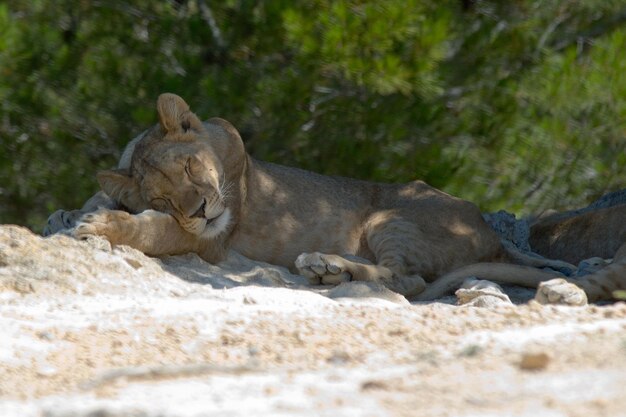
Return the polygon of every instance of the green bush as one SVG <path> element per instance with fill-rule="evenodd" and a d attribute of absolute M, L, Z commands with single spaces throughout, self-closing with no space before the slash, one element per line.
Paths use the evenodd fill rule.
<path fill-rule="evenodd" d="M 523 215 L 544 209 L 580 206 L 607 191 L 625 187 L 626 177 L 621 171 L 626 155 L 626 2 L 601 0 L 431 1 L 422 0 L 302 1 L 207 0 L 78 2 L 74 0 L 11 1 L 0 4 L 0 222 L 25 224 L 39 231 L 49 213 L 58 208 L 78 208 L 96 189 L 95 172 L 113 166 L 127 141 L 157 120 L 154 105 L 158 93 L 169 91 L 183 96 L 201 117 L 221 116 L 233 122 L 240 130 L 254 157 L 328 173 L 381 181 L 406 181 L 418 178 L 451 193 L 476 202 L 484 210 L 508 209 Z"/>

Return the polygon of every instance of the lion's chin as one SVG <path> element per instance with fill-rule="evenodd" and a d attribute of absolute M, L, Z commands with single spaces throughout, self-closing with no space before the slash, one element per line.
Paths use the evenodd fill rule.
<path fill-rule="evenodd" d="M 231 220 L 231 213 L 229 208 L 226 208 L 221 214 L 216 217 L 212 219 L 204 219 L 204 227 L 200 234 L 203 238 L 214 238 L 226 230 Z"/>

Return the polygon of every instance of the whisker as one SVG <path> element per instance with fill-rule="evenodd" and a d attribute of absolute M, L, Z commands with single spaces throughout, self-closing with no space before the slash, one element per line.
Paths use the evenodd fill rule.
<path fill-rule="evenodd" d="M 220 198 L 223 198 L 223 191 L 225 179 L 225 172 L 222 173 L 222 177 L 218 182 L 217 193 Z"/>
<path fill-rule="evenodd" d="M 226 171 L 222 172 L 222 177 L 221 181 L 219 181 L 218 193 L 221 198 L 225 198 L 223 197 L 224 191 L 224 187 L 226 184 L 225 172 Z"/>
<path fill-rule="evenodd" d="M 224 200 L 230 197 L 231 195 L 234 183 L 232 182 L 222 182 L 218 191 L 218 192 L 223 201 Z"/>

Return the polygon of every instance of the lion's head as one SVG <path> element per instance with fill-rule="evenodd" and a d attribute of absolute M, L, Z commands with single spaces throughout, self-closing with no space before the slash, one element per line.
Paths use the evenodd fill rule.
<path fill-rule="evenodd" d="M 242 181 L 246 163 L 246 156 L 240 136 L 231 124 L 221 119 L 211 119 L 204 124 L 190 109 L 186 102 L 177 95 L 166 93 L 158 98 L 157 105 L 159 124 L 150 129 L 134 148 L 129 170 L 102 171 L 97 176 L 103 191 L 135 213 L 151 208 L 172 215 L 184 229 L 192 234 L 212 239 L 227 230 L 237 215 L 242 195 L 245 191 Z"/>

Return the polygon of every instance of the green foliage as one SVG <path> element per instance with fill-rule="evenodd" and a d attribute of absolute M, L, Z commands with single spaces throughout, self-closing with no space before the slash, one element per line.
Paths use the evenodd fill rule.
<path fill-rule="evenodd" d="M 114 165 L 126 142 L 156 121 L 154 102 L 161 91 L 181 94 L 201 117 L 222 116 L 237 125 L 254 157 L 328 173 L 382 181 L 405 181 L 420 178 L 455 195 L 474 201 L 485 210 L 507 209 L 525 214 L 548 208 L 567 208 L 582 205 L 605 192 L 626 186 L 626 175 L 620 171 L 626 159 L 626 2 L 622 0 L 518 0 L 506 2 L 479 0 L 385 0 L 269 0 L 184 0 L 155 2 L 147 0 L 93 2 L 70 0 L 0 1 L 0 222 L 24 223 L 39 231 L 48 214 L 58 208 L 77 208 L 96 190 L 95 172 Z"/>

